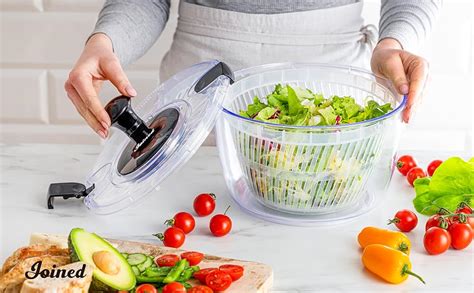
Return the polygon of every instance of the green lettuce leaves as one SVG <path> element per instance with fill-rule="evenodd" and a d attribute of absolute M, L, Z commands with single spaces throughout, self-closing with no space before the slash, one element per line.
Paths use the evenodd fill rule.
<path fill-rule="evenodd" d="M 421 214 L 432 215 L 438 212 L 441 207 L 449 210 L 453 212 L 462 201 L 472 206 L 474 205 L 474 157 L 467 162 L 458 157 L 452 157 L 442 163 L 436 170 L 431 178 L 422 178 L 415 180 L 414 184 L 416 196 L 413 201 L 415 209 Z"/>
<path fill-rule="evenodd" d="M 310 90 L 288 85 L 284 86 L 277 84 L 272 93 L 268 95 L 262 100 L 258 97 L 254 97 L 253 103 L 249 104 L 246 109 L 240 111 L 240 115 L 249 118 L 271 123 L 303 126 L 324 125 L 331 125 L 353 123 L 363 121 L 381 116 L 391 111 L 392 107 L 390 103 L 380 105 L 376 101 L 370 100 L 364 106 L 357 104 L 353 97 L 345 96 L 344 97 L 334 96 L 326 99 L 323 95 L 314 93 Z"/>

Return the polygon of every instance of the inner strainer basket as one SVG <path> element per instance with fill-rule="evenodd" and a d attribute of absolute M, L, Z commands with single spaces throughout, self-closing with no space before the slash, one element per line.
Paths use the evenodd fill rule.
<path fill-rule="evenodd" d="M 225 138 L 233 140 L 228 145 L 232 146 L 245 182 L 257 200 L 265 206 L 281 211 L 298 214 L 323 214 L 335 212 L 355 205 L 367 191 L 368 184 L 376 168 L 382 166 L 376 172 L 386 172 L 389 179 L 393 170 L 393 159 L 400 120 L 400 112 L 403 103 L 384 80 L 377 79 L 369 73 L 351 68 L 320 65 L 300 64 L 278 64 L 241 72 L 241 77 L 232 87 L 225 104 L 223 123 L 227 133 Z M 262 98 L 271 93 L 276 83 L 309 89 L 326 97 L 335 95 L 352 97 L 360 104 L 364 104 L 369 100 L 374 100 L 380 103 L 391 103 L 394 111 L 375 119 L 353 124 L 334 126 L 291 126 L 270 124 L 241 117 L 237 113 L 252 103 L 255 96 Z M 224 151 L 224 156 L 233 153 Z M 222 139 L 221 135 L 218 130 L 218 139 Z"/>

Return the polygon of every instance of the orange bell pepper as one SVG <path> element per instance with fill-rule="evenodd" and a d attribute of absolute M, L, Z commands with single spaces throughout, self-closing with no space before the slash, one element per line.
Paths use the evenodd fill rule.
<path fill-rule="evenodd" d="M 358 241 L 361 247 L 364 248 L 372 244 L 381 244 L 403 252 L 409 255 L 411 246 L 411 243 L 409 239 L 404 233 L 373 227 L 366 227 L 358 234 Z"/>
<path fill-rule="evenodd" d="M 421 282 L 425 283 L 421 277 L 411 271 L 411 263 L 408 256 L 404 253 L 398 250 L 379 244 L 373 244 L 365 247 L 362 257 L 362 261 L 364 265 L 368 270 L 377 275 L 386 281 L 395 284 L 401 283 L 407 279 L 409 274 L 418 278 Z"/>

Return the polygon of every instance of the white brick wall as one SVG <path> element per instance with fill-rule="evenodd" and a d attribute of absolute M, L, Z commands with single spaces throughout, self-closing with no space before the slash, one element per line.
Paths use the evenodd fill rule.
<path fill-rule="evenodd" d="M 63 88 L 64 80 L 83 47 L 84 41 L 92 29 L 103 0 L 0 0 L 0 37 L 1 51 L 0 57 L 1 107 L 0 118 L 2 129 L 0 141 L 21 142 L 98 143 L 100 139 L 87 128 L 66 97 Z M 403 136 L 401 147 L 407 149 L 425 149 L 448 150 L 472 153 L 473 105 L 472 71 L 473 5 L 470 0 L 445 0 L 443 11 L 432 36 L 419 53 L 430 60 L 432 81 L 427 90 L 423 105 L 414 120 L 407 128 Z M 126 70 L 139 95 L 146 95 L 156 86 L 160 61 L 170 45 L 176 22 L 178 0 L 174 0 L 168 26 L 158 42 L 147 54 Z M 366 0 L 364 14 L 367 22 L 378 24 L 380 0 Z M 112 86 L 106 85 L 100 97 L 105 102 L 118 93 Z"/>
<path fill-rule="evenodd" d="M 0 91 L 1 95 L 0 114 L 1 132 L 0 142 L 100 143 L 99 138 L 84 124 L 65 94 L 63 86 L 69 72 L 80 53 L 86 39 L 92 30 L 104 0 L 0 0 L 0 15 L 0 70 Z M 145 95 L 152 91 L 158 83 L 158 69 L 162 58 L 170 46 L 176 23 L 177 1 L 173 1 L 171 17 L 167 27 L 155 46 L 137 62 L 125 70 L 140 95 Z M 119 94 L 110 84 L 105 84 L 100 96 L 104 103 Z"/>

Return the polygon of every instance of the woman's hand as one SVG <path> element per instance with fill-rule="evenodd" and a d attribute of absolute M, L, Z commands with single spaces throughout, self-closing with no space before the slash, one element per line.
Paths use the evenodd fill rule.
<path fill-rule="evenodd" d="M 408 95 L 408 100 L 403 115 L 403 121 L 408 123 L 417 106 L 421 101 L 423 92 L 428 79 L 429 66 L 427 61 L 421 57 L 415 55 L 403 50 L 400 44 L 394 39 L 387 38 L 380 41 L 374 49 L 371 62 L 372 71 L 376 74 L 387 78 L 393 83 L 399 94 Z"/>
<path fill-rule="evenodd" d="M 110 80 L 122 95 L 131 96 L 135 96 L 136 92 L 131 85 L 121 66 L 119 61 L 113 51 L 111 40 L 104 34 L 94 34 L 88 41 L 81 55 L 69 75 L 68 79 L 65 83 L 65 89 L 69 98 L 73 103 L 77 110 L 93 130 L 97 132 L 102 138 L 106 138 L 111 122 L 99 99 L 98 94 L 104 80 Z"/>

